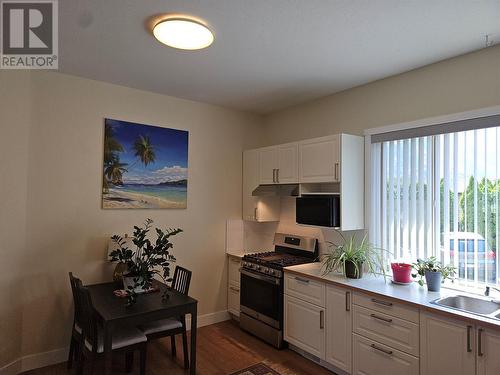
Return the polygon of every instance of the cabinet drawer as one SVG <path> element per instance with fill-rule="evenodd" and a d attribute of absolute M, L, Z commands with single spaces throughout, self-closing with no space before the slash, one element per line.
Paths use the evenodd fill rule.
<path fill-rule="evenodd" d="M 400 303 L 388 298 L 369 295 L 363 293 L 355 292 L 353 296 L 353 303 L 357 305 L 387 314 L 398 318 L 407 320 L 415 323 L 419 323 L 419 309 Z"/>
<path fill-rule="evenodd" d="M 237 283 L 239 286 L 240 280 L 240 274 L 239 270 L 241 266 L 241 260 L 237 257 L 229 256 L 228 277 L 228 281 L 233 283 Z"/>
<path fill-rule="evenodd" d="M 419 359 L 415 357 L 355 334 L 353 334 L 353 375 L 380 375 L 384 374 L 403 375 L 419 375 Z"/>
<path fill-rule="evenodd" d="M 239 316 L 240 308 L 240 288 L 239 284 L 233 283 L 230 282 L 228 286 L 228 311 L 234 315 Z"/>
<path fill-rule="evenodd" d="M 285 274 L 285 294 L 289 295 L 314 304 L 323 307 L 325 306 L 325 284 L 306 277 L 292 274 Z"/>
<path fill-rule="evenodd" d="M 353 330 L 356 333 L 412 355 L 419 356 L 419 325 L 414 323 L 356 305 L 354 305 Z"/>

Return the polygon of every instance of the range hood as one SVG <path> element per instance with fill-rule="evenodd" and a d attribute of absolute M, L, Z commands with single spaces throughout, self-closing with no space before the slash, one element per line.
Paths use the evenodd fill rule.
<path fill-rule="evenodd" d="M 252 191 L 252 196 L 292 196 L 296 197 L 299 196 L 299 184 L 282 184 L 278 185 L 260 185 Z"/>

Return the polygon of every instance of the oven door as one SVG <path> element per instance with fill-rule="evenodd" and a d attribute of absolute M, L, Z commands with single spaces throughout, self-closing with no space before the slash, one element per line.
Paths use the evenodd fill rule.
<path fill-rule="evenodd" d="M 275 328 L 281 329 L 283 312 L 283 287 L 281 278 L 277 278 L 256 273 L 245 269 L 241 269 L 240 302 L 241 313 L 242 312 Z"/>

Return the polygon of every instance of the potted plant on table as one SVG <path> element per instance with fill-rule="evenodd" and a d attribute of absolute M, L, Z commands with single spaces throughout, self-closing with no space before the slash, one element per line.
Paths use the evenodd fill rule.
<path fill-rule="evenodd" d="M 453 281 L 453 278 L 456 272 L 456 268 L 450 265 L 444 267 L 435 257 L 431 257 L 426 260 L 418 259 L 417 262 L 412 264 L 412 268 L 413 268 L 415 272 L 411 277 L 419 278 L 418 282 L 422 287 L 424 284 L 424 278 L 425 278 L 427 285 L 428 290 L 431 291 L 436 292 L 440 291 L 441 284 L 445 282 L 445 280 L 449 279 Z"/>
<path fill-rule="evenodd" d="M 170 242 L 169 238 L 183 232 L 180 228 L 163 230 L 155 227 L 156 236 L 156 240 L 152 241 L 148 237 L 152 227 L 153 220 L 147 218 L 142 227 L 134 226 L 134 230 L 132 240 L 135 249 L 128 248 L 128 241 L 119 235 L 115 235 L 111 237 L 112 241 L 117 245 L 117 249 L 110 253 L 110 261 L 123 263 L 127 266 L 127 270 L 123 275 L 123 284 L 128 296 L 128 305 L 133 304 L 137 298 L 137 294 L 147 291 L 151 288 L 154 276 L 157 275 L 165 282 L 170 282 L 170 264 L 176 260 L 171 251 L 174 245 Z"/>
<path fill-rule="evenodd" d="M 379 270 L 386 278 L 383 256 L 383 249 L 377 248 L 367 240 L 365 235 L 361 242 L 357 243 L 353 235 L 347 241 L 342 233 L 338 232 L 343 239 L 343 243 L 339 245 L 329 242 L 330 251 L 323 257 L 322 263 L 323 274 L 325 275 L 333 271 L 341 272 L 345 277 L 349 278 L 358 279 L 362 277 L 364 268 L 370 273 L 376 275 Z"/>

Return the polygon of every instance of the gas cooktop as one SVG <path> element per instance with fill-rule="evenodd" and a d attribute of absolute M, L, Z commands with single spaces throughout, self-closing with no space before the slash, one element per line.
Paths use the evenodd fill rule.
<path fill-rule="evenodd" d="M 259 253 L 247 254 L 243 256 L 243 261 L 251 262 L 274 268 L 280 269 L 284 267 L 307 263 L 313 262 L 315 260 L 307 257 L 300 256 L 284 253 L 273 251 Z"/>

